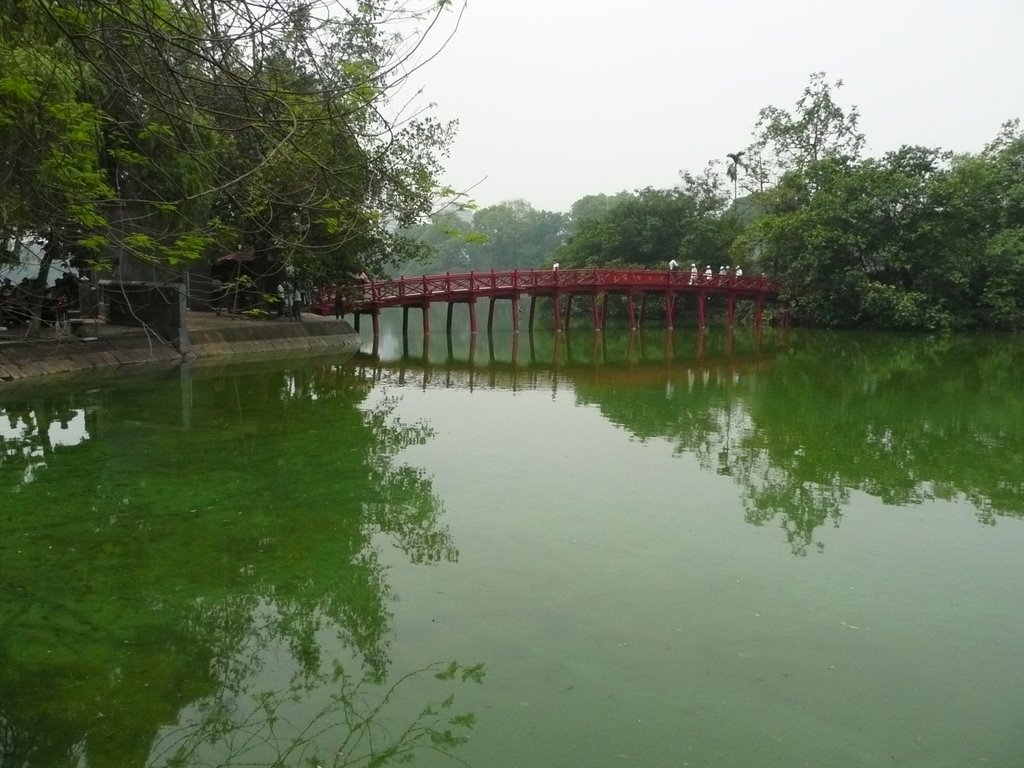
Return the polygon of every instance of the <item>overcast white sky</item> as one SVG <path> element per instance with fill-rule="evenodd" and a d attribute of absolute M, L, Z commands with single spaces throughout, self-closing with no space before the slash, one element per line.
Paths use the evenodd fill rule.
<path fill-rule="evenodd" d="M 421 71 L 424 91 L 439 117 L 461 121 L 444 181 L 466 191 L 482 206 L 522 197 L 539 209 L 565 211 L 582 195 L 676 185 L 681 170 L 701 171 L 708 161 L 747 146 L 760 108 L 769 104 L 791 109 L 815 70 L 845 82 L 838 99 L 844 107 L 858 105 L 871 156 L 910 143 L 976 153 L 993 138 L 1004 120 L 1024 115 L 1024 0 L 860 0 L 856 3 L 792 0 L 469 0 L 458 31 L 445 49 Z"/>

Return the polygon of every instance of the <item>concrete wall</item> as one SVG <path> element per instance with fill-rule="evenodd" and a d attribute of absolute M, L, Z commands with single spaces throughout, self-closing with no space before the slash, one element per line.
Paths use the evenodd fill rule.
<path fill-rule="evenodd" d="M 94 369 L 115 369 L 119 366 L 142 363 L 179 363 L 187 359 L 236 356 L 240 359 L 269 355 L 307 355 L 354 352 L 359 348 L 360 340 L 348 322 L 310 321 L 300 323 L 248 320 L 229 321 L 222 327 L 204 328 L 190 332 L 191 345 L 187 353 L 141 329 L 120 329 L 115 333 L 101 328 L 99 337 L 88 339 L 67 336 L 56 339 L 0 341 L 0 384 L 44 375 L 63 374 Z"/>

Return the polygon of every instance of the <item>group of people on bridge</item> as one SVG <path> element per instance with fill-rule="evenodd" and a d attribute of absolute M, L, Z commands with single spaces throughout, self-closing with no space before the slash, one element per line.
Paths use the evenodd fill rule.
<path fill-rule="evenodd" d="M 702 282 L 711 282 L 716 276 L 710 264 L 706 265 L 702 273 L 698 268 L 695 263 L 692 263 L 689 274 L 689 284 L 693 285 Z M 742 277 L 743 271 L 739 265 L 732 267 L 728 265 L 724 265 L 719 267 L 717 274 L 717 278 L 738 277 Z M 672 258 L 667 265 L 670 272 L 674 273 L 679 270 L 679 265 L 676 259 Z"/>

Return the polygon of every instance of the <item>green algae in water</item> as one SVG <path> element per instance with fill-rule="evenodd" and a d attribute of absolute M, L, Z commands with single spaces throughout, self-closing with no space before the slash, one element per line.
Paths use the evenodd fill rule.
<path fill-rule="evenodd" d="M 420 471 L 393 462 L 398 452 L 429 437 L 427 426 L 395 424 L 388 401 L 361 407 L 371 387 L 338 363 L 223 376 L 190 375 L 134 379 L 127 385 L 4 398 L 4 433 L 2 545 L 3 578 L 1 691 L 4 765 L 55 765 L 87 760 L 90 765 L 298 763 L 314 755 L 324 764 L 400 756 L 425 744 L 436 750 L 456 747 L 461 739 L 447 692 L 411 717 L 412 735 L 368 738 L 415 678 L 430 678 L 445 670 L 430 659 L 417 669 L 397 674 L 389 660 L 390 591 L 371 539 L 384 534 L 419 564 L 457 557 L 441 518 L 443 506 Z M 287 718 L 309 723 L 286 728 Z"/>
<path fill-rule="evenodd" d="M 1016 765 L 1024 753 L 1018 723 L 1024 607 L 1021 584 L 1024 440 L 1021 351 L 1013 339 L 794 333 L 785 337 L 607 334 L 480 339 L 474 356 L 431 338 L 426 359 L 284 362 L 224 371 L 177 371 L 94 385 L 0 390 L 0 602 L 0 709 L 3 765 L 358 765 L 412 758 L 415 765 L 445 765 L 454 757 L 478 766 L 605 765 Z"/>

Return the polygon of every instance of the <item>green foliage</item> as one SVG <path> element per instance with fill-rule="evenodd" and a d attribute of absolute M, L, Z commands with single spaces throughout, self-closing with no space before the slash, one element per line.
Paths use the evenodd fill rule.
<path fill-rule="evenodd" d="M 684 181 L 685 189 L 659 190 L 649 188 L 640 190 L 628 200 L 621 200 L 601 216 L 583 219 L 558 255 L 564 265 L 575 267 L 598 266 L 633 266 L 662 269 L 673 257 L 684 263 L 713 263 L 717 266 L 727 262 L 728 248 L 737 231 L 737 224 L 733 218 L 721 213 L 727 199 L 712 179 L 685 176 Z"/>
<path fill-rule="evenodd" d="M 239 0 L 127 0 L 117 3 L 95 0 L 72 3 L 17 0 L 0 11 L 0 241 L 34 232 L 53 245 L 54 258 L 68 260 L 83 242 L 102 249 L 117 269 L 128 269 L 133 259 L 170 271 L 208 255 L 243 252 L 289 264 L 302 280 L 338 281 L 356 270 L 380 271 L 385 264 L 407 258 L 418 250 L 393 234 L 393 223 L 410 224 L 432 208 L 439 164 L 455 129 L 422 111 L 407 117 L 390 101 L 402 83 L 408 57 L 422 55 L 423 35 L 446 2 L 423 8 L 406 7 L 403 1 L 356 5 L 341 15 L 319 16 L 302 0 L 280 0 L 268 5 Z M 404 28 L 405 37 L 392 34 L 392 24 Z"/>
<path fill-rule="evenodd" d="M 868 326 L 911 329 L 983 327 L 1019 328 L 1024 318 L 1021 227 L 1024 220 L 1024 142 L 1018 121 L 1006 123 L 995 140 L 981 154 L 960 156 L 921 146 L 905 146 L 880 158 L 861 159 L 865 136 L 858 131 L 858 109 L 844 110 L 834 97 L 842 81 L 829 85 L 823 73 L 815 73 L 793 111 L 768 106 L 761 111 L 753 144 L 743 153 L 731 154 L 733 175 L 742 167 L 745 186 L 753 192 L 747 206 L 757 211 L 749 228 L 740 231 L 731 248 L 734 259 L 755 258 L 760 269 L 784 281 L 784 300 L 799 321 L 830 326 Z"/>
<path fill-rule="evenodd" d="M 598 194 L 584 196 L 573 203 L 570 209 L 569 216 L 568 231 L 570 235 L 575 233 L 583 221 L 596 219 L 605 215 L 614 208 L 623 203 L 633 199 L 633 194 L 625 190 L 614 195 Z"/>
<path fill-rule="evenodd" d="M 754 143 L 744 152 L 738 154 L 747 156 L 745 167 L 750 178 L 746 185 L 753 191 L 763 191 L 786 172 L 801 170 L 818 161 L 828 158 L 849 161 L 858 159 L 865 143 L 865 137 L 858 129 L 859 113 L 855 106 L 846 111 L 836 100 L 835 93 L 843 86 L 842 79 L 829 84 L 823 71 L 812 74 L 808 83 L 792 111 L 774 106 L 767 106 L 761 110 L 754 131 Z M 737 156 L 734 167 L 741 162 Z"/>
<path fill-rule="evenodd" d="M 787 172 L 776 187 L 757 197 L 765 213 L 739 241 L 739 247 L 758 254 L 762 268 L 784 280 L 787 299 L 799 320 L 830 326 L 866 326 L 909 329 L 941 329 L 971 327 L 1020 327 L 1024 305 L 1024 243 L 1020 235 L 1024 189 L 1018 172 L 1024 148 L 1018 125 L 1009 124 L 994 143 L 981 155 L 956 157 L 936 149 L 906 146 L 879 159 L 854 160 L 845 156 L 828 157 Z"/>
<path fill-rule="evenodd" d="M 523 200 L 516 200 L 480 209 L 470 214 L 466 212 L 446 213 L 436 217 L 428 224 L 411 228 L 403 234 L 422 245 L 430 255 L 424 263 L 403 265 L 399 271 L 454 272 L 547 268 L 564 241 L 568 218 L 564 214 L 537 210 Z"/>

